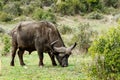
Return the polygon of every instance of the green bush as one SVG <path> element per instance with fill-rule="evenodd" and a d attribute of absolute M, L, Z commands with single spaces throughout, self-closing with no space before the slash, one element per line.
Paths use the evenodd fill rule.
<path fill-rule="evenodd" d="M 11 15 L 3 12 L 0 12 L 0 21 L 5 22 L 11 21 L 13 18 Z"/>
<path fill-rule="evenodd" d="M 97 33 L 95 30 L 93 30 L 91 26 L 87 23 L 88 24 L 79 24 L 79 25 L 74 32 L 75 32 L 74 35 L 74 36 L 71 41 L 77 41 L 79 50 L 85 52 L 87 52 L 89 47 L 90 47 L 91 44 L 95 37 L 96 37 Z"/>
<path fill-rule="evenodd" d="M 77 14 L 80 13 L 80 2 L 78 0 L 67 0 L 67 1 L 62 1 L 62 2 L 56 5 L 55 9 L 56 8 L 56 11 L 62 14 L 62 15 L 74 15 L 74 14 Z M 56 7 L 57 7 L 57 8 Z"/>
<path fill-rule="evenodd" d="M 10 38 L 7 34 L 3 34 L 2 36 L 1 34 L 3 44 L 4 44 L 3 50 L 1 55 L 4 56 L 8 54 L 9 54 L 11 45 L 10 42 Z"/>
<path fill-rule="evenodd" d="M 101 35 L 99 38 L 94 41 L 92 45 L 89 49 L 89 51 L 93 56 L 93 58 L 97 57 L 94 55 L 98 55 L 98 57 L 103 57 L 101 60 L 100 58 L 96 59 L 96 61 L 97 63 L 91 66 L 92 72 L 91 70 L 92 76 L 96 76 L 96 78 L 99 78 L 101 80 L 119 80 L 120 78 L 120 59 L 119 61 L 120 57 L 120 26 L 117 27 L 113 28 L 112 28 L 105 34 Z"/>
<path fill-rule="evenodd" d="M 104 18 L 104 16 L 100 13 L 96 11 L 93 12 L 88 14 L 87 17 L 89 19 L 98 19 L 99 20 Z"/>
<path fill-rule="evenodd" d="M 55 0 L 41 0 L 41 1 L 44 7 L 45 6 L 50 6 L 53 2 Z"/>
<path fill-rule="evenodd" d="M 100 10 L 102 10 L 104 6 L 101 0 L 67 0 L 63 1 L 59 2 L 61 3 L 56 4 L 56 8 L 55 6 L 57 12 L 58 12 L 64 15 L 72 15 L 77 14 L 90 12 Z"/>
<path fill-rule="evenodd" d="M 12 15 L 16 16 L 20 16 L 22 14 L 22 10 L 21 10 L 19 2 L 14 2 L 11 4 L 12 3 L 7 4 L 4 6 L 3 7 L 3 11 Z"/>
<path fill-rule="evenodd" d="M 50 21 L 54 23 L 56 23 L 56 18 L 54 14 L 52 12 L 46 11 L 42 9 L 39 8 L 35 10 L 33 14 L 33 18 L 37 20 L 45 20 Z"/>

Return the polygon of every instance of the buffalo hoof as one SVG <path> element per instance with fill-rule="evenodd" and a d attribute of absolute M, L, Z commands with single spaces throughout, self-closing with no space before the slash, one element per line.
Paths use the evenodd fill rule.
<path fill-rule="evenodd" d="M 27 65 L 24 63 L 19 64 L 22 66 L 23 66 Z"/>
<path fill-rule="evenodd" d="M 10 63 L 10 66 L 14 66 L 14 63 Z"/>

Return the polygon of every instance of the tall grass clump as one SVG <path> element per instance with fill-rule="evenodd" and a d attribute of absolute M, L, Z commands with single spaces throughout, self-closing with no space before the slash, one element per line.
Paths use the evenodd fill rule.
<path fill-rule="evenodd" d="M 52 12 L 46 11 L 40 8 L 39 8 L 35 10 L 33 14 L 33 18 L 37 20 L 45 20 L 55 23 L 56 22 L 56 18 L 54 14 Z"/>
<path fill-rule="evenodd" d="M 96 37 L 97 33 L 95 30 L 93 30 L 91 26 L 87 23 L 88 24 L 79 24 L 79 25 L 76 29 L 74 34 L 74 38 L 73 36 L 72 41 L 77 41 L 78 45 L 78 48 L 80 51 L 87 52 L 89 47 L 90 47 L 91 44 L 95 37 Z"/>
<path fill-rule="evenodd" d="M 120 25 L 117 27 L 116 27 L 109 29 L 109 31 L 105 34 L 102 35 L 94 41 L 89 49 L 89 54 L 90 52 L 93 56 L 94 65 L 93 63 L 90 68 L 91 68 L 91 76 L 92 76 L 97 79 L 100 80 L 119 80 L 120 78 Z"/>

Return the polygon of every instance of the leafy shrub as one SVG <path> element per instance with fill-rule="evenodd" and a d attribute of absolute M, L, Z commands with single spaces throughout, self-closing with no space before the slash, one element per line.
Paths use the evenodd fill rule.
<path fill-rule="evenodd" d="M 91 74 L 92 73 L 93 75 L 91 76 L 96 76 L 96 78 L 98 78 L 102 80 L 119 80 L 120 78 L 120 59 L 119 61 L 120 55 L 120 26 L 119 26 L 115 28 L 111 28 L 104 36 L 104 34 L 99 37 L 99 38 L 94 41 L 92 45 L 89 49 L 89 51 L 93 56 L 93 58 L 97 57 L 94 55 L 99 55 L 97 56 L 100 58 L 96 59 L 96 64 L 95 64 L 91 66 L 92 70 Z M 101 60 L 100 57 L 103 57 Z"/>
<path fill-rule="evenodd" d="M 11 47 L 10 40 L 10 39 L 8 35 L 4 34 L 2 36 L 1 34 L 3 44 L 4 44 L 3 50 L 1 55 L 4 56 L 8 54 L 9 54 L 10 50 L 10 45 Z"/>
<path fill-rule="evenodd" d="M 21 11 L 20 4 L 18 2 L 14 2 L 11 4 L 12 3 L 7 4 L 4 6 L 3 7 L 3 11 L 12 15 L 17 16 L 21 15 L 22 13 L 22 9 Z"/>
<path fill-rule="evenodd" d="M 57 4 L 56 8 L 57 6 L 57 12 L 59 12 L 64 15 L 72 15 L 76 14 L 80 12 L 80 11 L 79 7 L 80 9 L 79 2 L 78 0 L 69 0 L 65 1 L 64 2 L 62 1 L 61 3 Z"/>
<path fill-rule="evenodd" d="M 11 21 L 13 19 L 12 16 L 6 13 L 2 12 L 0 12 L 0 21 L 5 22 Z"/>
<path fill-rule="evenodd" d="M 59 2 L 61 3 L 56 4 L 56 5 L 55 9 L 57 6 L 57 12 L 58 12 L 64 15 L 71 15 L 78 14 L 82 12 L 85 13 L 99 10 L 102 10 L 104 6 L 103 5 L 101 0 L 65 0 L 63 1 Z"/>
<path fill-rule="evenodd" d="M 92 29 L 92 26 L 91 28 L 89 24 L 80 24 L 76 30 L 74 34 L 74 36 L 72 40 L 73 41 L 77 41 L 79 50 L 84 51 L 82 52 L 87 52 L 89 47 L 90 47 L 91 44 L 94 38 L 96 37 L 97 33 L 97 32 Z"/>
<path fill-rule="evenodd" d="M 90 19 L 98 19 L 99 20 L 104 18 L 104 16 L 100 13 L 96 11 L 94 12 L 93 12 L 87 15 L 87 18 Z"/>
<path fill-rule="evenodd" d="M 56 19 L 55 15 L 51 12 L 43 10 L 43 9 L 38 8 L 38 9 L 35 10 L 33 14 L 33 18 L 37 20 L 45 20 L 50 21 L 54 23 L 55 23 Z"/>

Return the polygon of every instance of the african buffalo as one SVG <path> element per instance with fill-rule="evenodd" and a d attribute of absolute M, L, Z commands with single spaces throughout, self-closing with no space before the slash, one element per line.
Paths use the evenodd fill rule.
<path fill-rule="evenodd" d="M 43 66 L 43 52 L 47 52 L 49 55 L 52 61 L 52 64 L 55 65 L 56 65 L 55 58 L 54 60 L 54 55 L 55 55 L 59 63 L 62 67 L 64 67 L 68 66 L 68 59 L 70 55 L 72 50 L 75 48 L 76 44 L 76 43 L 70 47 L 68 48 L 66 48 L 61 37 L 59 32 L 56 26 L 50 22 L 44 21 L 41 21 L 37 22 L 22 22 L 16 27 L 11 31 L 12 41 L 12 59 L 10 65 L 13 66 L 14 66 L 14 60 L 16 52 L 18 49 L 18 54 L 20 62 L 20 63 L 22 66 L 26 64 L 24 63 L 23 58 L 23 54 L 25 50 L 29 52 L 29 55 L 32 51 L 36 51 L 38 52 L 39 60 L 40 60 L 39 62 L 39 66 Z"/>

